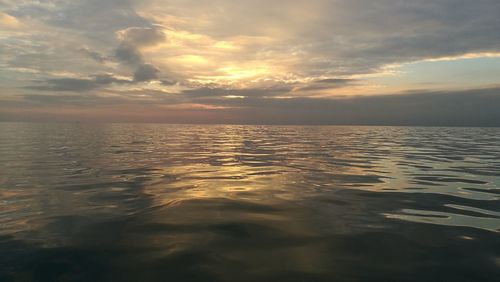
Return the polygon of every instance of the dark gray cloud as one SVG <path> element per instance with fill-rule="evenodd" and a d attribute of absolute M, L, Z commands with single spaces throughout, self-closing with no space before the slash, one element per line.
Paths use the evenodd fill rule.
<path fill-rule="evenodd" d="M 160 72 L 159 68 L 150 63 L 146 63 L 139 48 L 157 45 L 165 40 L 165 36 L 163 32 L 155 28 L 139 28 L 135 27 L 133 28 L 129 28 L 121 32 L 120 35 L 122 42 L 115 52 L 115 58 L 120 61 L 134 68 L 134 81 L 139 82 L 144 82 L 157 79 Z"/>
<path fill-rule="evenodd" d="M 95 34 L 108 33 L 124 29 L 131 26 L 142 27 L 147 27 L 151 26 L 150 21 L 138 15 L 130 3 L 135 1 L 123 0 L 105 0 L 107 1 L 95 0 L 76 1 L 70 0 L 46 0 L 42 1 L 21 1 L 16 5 L 12 5 L 8 12 L 16 17 L 36 19 L 56 27 L 83 31 Z"/>
<path fill-rule="evenodd" d="M 390 95 L 330 99 L 310 98 L 292 98 L 284 99 L 269 97 L 258 97 L 252 96 L 242 99 L 222 99 L 215 97 L 201 97 L 192 99 L 197 103 L 221 106 L 239 109 L 232 112 L 238 117 L 238 122 L 247 123 L 321 124 L 350 124 L 373 125 L 424 125 L 463 126 L 500 126 L 500 112 L 497 107 L 500 103 L 500 88 L 488 88 L 459 91 L 417 91 L 410 93 Z M 232 95 L 237 95 L 241 92 L 237 91 Z"/>
<path fill-rule="evenodd" d="M 67 95 L 60 95 L 30 94 L 24 95 L 23 97 L 27 102 L 35 105 L 50 106 L 55 106 L 60 107 L 65 106 L 88 107 L 108 106 L 124 104 L 128 104 L 132 103 L 137 104 L 145 103 L 145 100 L 131 100 L 124 97 L 107 97 L 99 96 L 94 94 L 88 93 L 89 94 Z"/>
<path fill-rule="evenodd" d="M 132 92 L 113 92 L 111 96 L 83 93 L 71 95 L 48 95 L 40 94 L 24 96 L 25 103 L 49 106 L 60 106 L 69 105 L 83 107 L 93 107 L 105 104 L 119 112 L 121 105 L 137 106 L 144 112 L 153 114 L 144 116 L 141 120 L 148 121 L 188 122 L 206 123 L 206 119 L 196 119 L 197 116 L 172 119 L 161 106 L 173 107 L 168 111 L 189 112 L 194 113 L 198 111 L 209 112 L 210 122 L 220 123 L 265 124 L 379 125 L 457 126 L 500 126 L 500 112 L 497 107 L 500 103 L 500 88 L 489 88 L 460 91 L 430 91 L 406 93 L 407 94 L 329 99 L 307 98 L 295 98 L 283 99 L 265 96 L 258 97 L 252 96 L 240 99 L 225 99 L 220 96 L 206 95 L 195 95 L 188 98 L 181 95 L 169 95 L 152 91 Z M 216 111 L 207 109 L 175 110 L 175 106 L 190 103 L 210 106 L 225 107 Z M 240 91 L 229 92 L 224 90 L 224 94 L 240 95 Z M 170 117 L 162 120 L 162 112 Z"/>
<path fill-rule="evenodd" d="M 139 50 L 135 47 L 127 44 L 122 44 L 116 49 L 115 54 L 115 58 L 120 61 L 129 64 L 134 65 L 141 64 L 143 61 L 142 55 Z"/>
<path fill-rule="evenodd" d="M 134 69 L 133 77 L 135 82 L 144 82 L 158 79 L 160 71 L 157 67 L 152 64 L 145 62 L 141 53 L 136 47 L 124 43 L 119 46 L 116 50 L 115 55 L 116 59 L 126 64 Z"/>
<path fill-rule="evenodd" d="M 132 27 L 134 28 L 129 28 L 121 32 L 120 35 L 124 43 L 129 45 L 138 47 L 147 46 L 153 46 L 158 44 L 162 42 L 166 39 L 165 34 L 160 30 L 156 28 L 150 28 Z"/>
<path fill-rule="evenodd" d="M 121 43 L 119 47 L 115 50 L 115 56 L 119 61 L 133 65 L 140 65 L 144 64 L 144 60 L 142 55 L 139 49 L 141 47 L 148 47 L 156 45 L 165 40 L 165 36 L 164 33 L 155 28 L 141 28 L 136 27 L 132 28 L 129 28 L 120 32 Z"/>
<path fill-rule="evenodd" d="M 89 48 L 83 47 L 85 48 L 80 48 L 78 51 L 89 58 L 94 60 L 100 63 L 103 63 L 107 61 L 107 60 L 106 56 L 98 52 L 90 50 Z"/>
<path fill-rule="evenodd" d="M 32 94 L 28 94 L 23 96 L 26 101 L 36 103 L 34 104 L 39 104 L 55 106 L 77 105 L 80 106 L 95 106 L 95 102 L 98 101 L 100 105 L 110 104 L 108 103 L 104 103 L 104 99 L 91 95 L 55 95 L 35 94 L 37 95 Z M 112 100 L 111 103 L 115 104 L 119 101 L 115 100 Z"/>
<path fill-rule="evenodd" d="M 335 78 L 331 78 L 329 79 L 325 79 L 317 80 L 316 83 L 333 84 L 338 85 L 342 85 L 349 84 L 357 80 L 353 79 Z"/>
<path fill-rule="evenodd" d="M 171 86 L 177 84 L 178 82 L 174 80 L 164 79 L 162 79 L 161 81 L 160 79 L 160 83 L 165 86 Z"/>
<path fill-rule="evenodd" d="M 105 74 L 103 75 L 97 75 L 90 78 L 61 78 L 49 79 L 45 81 L 41 81 L 39 85 L 33 85 L 25 87 L 28 89 L 44 91 L 57 91 L 82 92 L 94 90 L 101 87 L 110 85 L 114 83 L 118 84 L 129 83 L 131 82 L 127 80 L 118 79 L 110 75 Z"/>
<path fill-rule="evenodd" d="M 17 106 L 27 105 L 34 105 L 48 107 L 53 106 L 58 107 L 70 106 L 84 108 L 88 107 L 111 106 L 127 105 L 136 106 L 148 106 L 150 110 L 154 109 L 156 105 L 173 105 L 185 102 L 183 98 L 178 95 L 167 95 L 163 92 L 153 91 L 141 92 L 133 91 L 103 91 L 102 93 L 84 92 L 59 94 L 55 93 L 49 94 L 29 94 L 23 95 L 23 101 L 16 101 Z M 6 102 L 7 104 L 12 102 Z"/>
<path fill-rule="evenodd" d="M 26 40 L 6 41 L 11 45 L 15 44 L 10 55 L 10 66 L 28 68 L 33 67 L 54 72 L 64 72 L 64 68 L 73 73 L 109 72 L 119 73 L 126 76 L 122 70 L 113 70 L 113 65 L 103 63 L 110 61 L 118 61 L 127 65 L 131 72 L 143 81 L 148 77 L 155 78 L 152 74 L 152 68 L 147 69 L 143 65 L 147 64 L 139 48 L 156 44 L 164 40 L 164 35 L 159 29 L 155 28 L 151 21 L 140 16 L 132 6 L 139 1 L 119 0 L 111 0 L 107 1 L 93 0 L 80 1 L 62 0 L 28 1 L 21 0 L 6 4 L 6 12 L 20 19 L 39 24 L 43 31 L 40 35 L 33 34 L 31 39 L 38 44 L 25 44 Z M 42 85 L 29 86 L 31 90 L 54 91 L 87 91 L 98 88 L 104 85 L 91 78 L 87 79 L 59 78 L 49 79 Z M 95 66 L 87 63 L 79 64 L 82 58 L 89 58 L 104 65 L 100 70 Z M 68 49 L 75 50 L 74 45 L 80 44 L 87 47 L 77 48 L 80 57 L 75 59 L 75 52 L 67 52 Z M 41 45 L 43 50 L 33 50 L 27 53 L 27 50 L 36 48 Z M 109 46 L 119 46 L 114 50 L 109 50 Z M 28 56 L 28 60 L 22 60 Z"/>
<path fill-rule="evenodd" d="M 317 56 L 321 56 L 325 59 L 307 63 L 306 67 L 311 71 L 330 72 L 338 74 L 353 73 L 370 73 L 384 65 L 396 63 L 407 62 L 430 58 L 457 56 L 469 53 L 484 52 L 498 52 L 500 44 L 500 33 L 496 32 L 500 26 L 500 1 L 492 0 L 469 1 L 465 0 L 424 0 L 420 1 L 404 0 L 382 0 L 378 1 L 360 0 L 350 1 L 332 1 L 324 11 L 332 16 L 322 24 L 329 24 L 330 28 L 311 33 L 305 33 L 303 40 L 313 43 L 306 47 L 307 51 Z"/>
<path fill-rule="evenodd" d="M 304 86 L 294 89 L 297 91 L 315 91 L 322 90 L 335 89 L 342 88 L 355 85 L 360 81 L 356 79 L 331 78 L 329 79 L 323 79 L 310 83 L 306 86 Z"/>
<path fill-rule="evenodd" d="M 142 82 L 154 80 L 158 78 L 159 69 L 154 66 L 150 64 L 142 64 L 140 65 L 139 65 L 134 73 L 134 81 L 138 82 Z"/>

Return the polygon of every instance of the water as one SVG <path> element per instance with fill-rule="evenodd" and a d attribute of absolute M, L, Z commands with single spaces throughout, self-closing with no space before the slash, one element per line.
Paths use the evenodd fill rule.
<path fill-rule="evenodd" d="M 342 280 L 498 281 L 500 268 L 500 129 L 488 128 L 334 127 L 224 126 L 119 124 L 109 125 L 13 123 L 0 123 L 0 281 L 335 281 Z"/>

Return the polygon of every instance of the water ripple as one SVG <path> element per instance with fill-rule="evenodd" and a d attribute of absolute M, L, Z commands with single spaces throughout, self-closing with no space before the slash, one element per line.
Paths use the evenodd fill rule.
<path fill-rule="evenodd" d="M 427 272 L 441 273 L 451 280 L 467 277 L 473 280 L 489 280 L 484 275 L 498 272 L 500 217 L 500 129 L 490 128 L 330 127 L 147 125 L 124 124 L 107 125 L 0 123 L 0 251 L 11 252 L 14 260 L 1 261 L 0 278 L 38 276 L 30 256 L 57 264 L 58 259 L 75 268 L 80 278 L 102 278 L 103 273 L 113 273 L 112 280 L 122 280 L 118 270 L 129 274 L 132 281 L 147 279 L 141 274 L 152 273 L 150 281 L 165 275 L 188 278 L 194 281 L 272 281 L 279 277 L 284 281 L 330 281 L 334 279 L 357 280 L 367 278 L 352 265 L 361 265 L 367 274 L 391 272 L 397 278 L 413 277 L 428 280 Z M 79 273 L 86 265 L 101 273 Z M 137 271 L 131 274 L 127 269 L 134 264 Z M 452 272 L 444 259 L 454 263 Z"/>

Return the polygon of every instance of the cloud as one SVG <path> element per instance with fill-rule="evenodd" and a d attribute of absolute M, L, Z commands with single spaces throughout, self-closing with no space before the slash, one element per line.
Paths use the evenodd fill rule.
<path fill-rule="evenodd" d="M 84 92 L 94 90 L 101 87 L 110 85 L 114 83 L 118 84 L 129 83 L 131 81 L 116 78 L 110 75 L 105 74 L 103 75 L 97 75 L 90 78 L 61 78 L 49 79 L 42 82 L 42 85 L 34 85 L 25 87 L 28 89 L 44 91 L 55 91 Z"/>
<path fill-rule="evenodd" d="M 95 0 L 76 1 L 68 0 L 47 0 L 43 1 L 19 1 L 15 4 L 11 4 L 9 11 L 12 15 L 24 18 L 30 18 L 58 28 L 77 30 L 88 33 L 99 34 L 104 34 L 117 31 L 132 26 L 137 26 L 146 27 L 151 26 L 151 22 L 140 16 L 131 5 L 135 1 L 123 0 L 105 0 L 107 1 Z"/>
<path fill-rule="evenodd" d="M 160 30 L 156 28 L 148 28 L 132 27 L 121 31 L 118 33 L 119 37 L 123 42 L 123 43 L 131 46 L 140 47 L 154 46 L 166 40 L 165 34 Z"/>
<path fill-rule="evenodd" d="M 426 0 L 417 2 L 410 0 L 339 0 L 291 1 L 277 0 L 272 3 L 262 0 L 235 3 L 228 0 L 217 0 L 215 4 L 190 0 L 176 1 L 154 0 L 132 0 L 86 1 L 49 0 L 45 1 L 9 1 L 6 10 L 11 16 L 38 21 L 51 27 L 53 32 L 73 31 L 89 44 L 93 52 L 106 53 L 103 49 L 116 43 L 118 47 L 114 52 L 117 59 L 128 64 L 150 63 L 160 70 L 165 68 L 164 62 L 166 57 L 185 58 L 199 58 L 206 66 L 204 77 L 215 77 L 220 70 L 211 66 L 231 67 L 235 65 L 247 69 L 255 69 L 255 62 L 262 62 L 264 67 L 278 73 L 261 72 L 257 77 L 261 80 L 271 75 L 278 80 L 285 80 L 292 75 L 300 79 L 330 76 L 334 77 L 376 73 L 387 65 L 433 58 L 451 57 L 480 52 L 498 52 L 500 43 L 498 35 L 500 2 L 493 0 L 472 1 L 458 0 Z M 177 76 L 190 79 L 200 74 L 188 66 Z M 145 55 L 142 49 L 165 42 L 169 43 Z M 173 40 L 167 40 L 168 32 L 178 36 Z M 43 37 L 38 36 L 34 41 L 43 43 Z"/>
<path fill-rule="evenodd" d="M 143 64 L 139 65 L 134 73 L 134 81 L 138 82 L 142 82 L 154 80 L 158 78 L 159 69 L 158 69 L 154 66 L 150 64 Z"/>
<path fill-rule="evenodd" d="M 98 52 L 94 51 L 92 51 L 88 48 L 84 47 L 85 48 L 80 48 L 79 51 L 80 52 L 84 55 L 102 64 L 103 63 L 107 61 L 107 57 L 102 54 Z"/>
<path fill-rule="evenodd" d="M 144 64 L 144 59 L 140 50 L 141 47 L 150 47 L 160 43 L 165 40 L 165 36 L 163 32 L 155 28 L 143 28 L 133 27 L 118 32 L 118 38 L 120 39 L 121 43 L 115 52 L 115 57 L 120 61 L 133 65 L 140 65 Z"/>
<path fill-rule="evenodd" d="M 38 89 L 42 91 L 74 89 L 78 91 L 86 91 L 102 86 L 91 79 L 53 78 L 61 73 L 71 73 L 77 76 L 84 76 L 90 73 L 111 73 L 122 76 L 128 76 L 135 72 L 144 73 L 143 69 L 137 69 L 142 65 L 147 63 L 139 48 L 155 43 L 163 37 L 162 31 L 154 29 L 150 20 L 144 18 L 137 13 L 133 6 L 137 1 L 120 0 L 100 1 L 95 0 L 81 1 L 58 0 L 36 1 L 9 1 L 5 6 L 6 12 L 28 23 L 24 29 L 17 34 L 13 33 L 0 37 L 0 46 L 5 46 L 9 65 L 11 69 L 31 67 L 40 71 L 40 76 L 36 79 L 46 81 L 46 85 L 37 85 L 30 88 L 32 90 Z M 126 68 L 117 68 L 116 61 L 127 64 Z M 120 46 L 114 50 L 109 50 L 110 46 Z M 99 62 L 101 66 L 92 63 L 92 61 Z"/>
<path fill-rule="evenodd" d="M 122 62 L 133 65 L 141 64 L 143 61 L 142 55 L 139 50 L 135 47 L 127 44 L 122 44 L 116 49 L 115 54 L 116 59 L 117 59 Z"/>
<path fill-rule="evenodd" d="M 151 90 L 146 91 L 142 90 L 127 90 L 123 91 L 109 90 L 104 90 L 97 92 L 57 93 L 47 93 L 28 94 L 22 95 L 23 100 L 9 101 L 4 101 L 3 106 L 13 104 L 17 106 L 30 106 L 59 107 L 72 106 L 84 110 L 90 108 L 105 106 L 110 107 L 120 107 L 120 105 L 126 105 L 130 108 L 139 107 L 145 107 L 150 110 L 154 110 L 157 105 L 172 105 L 181 104 L 186 101 L 177 95 L 168 95 L 168 93 Z"/>
<path fill-rule="evenodd" d="M 215 97 L 204 97 L 194 98 L 192 102 L 225 107 L 232 110 L 232 115 L 241 123 L 321 124 L 396 125 L 419 125 L 466 126 L 500 126 L 500 112 L 498 108 L 500 101 L 500 88 L 487 88 L 458 91 L 419 91 L 394 95 L 383 95 L 360 97 L 348 97 L 332 99 L 318 98 L 303 98 L 257 97 L 252 96 L 242 99 L 222 99 Z M 237 90 L 234 95 L 241 94 Z M 226 90 L 225 94 L 230 95 Z"/>
<path fill-rule="evenodd" d="M 179 2 L 152 1 L 151 9 L 147 9 L 144 14 L 159 15 L 169 13 L 189 22 L 201 33 L 217 38 L 230 38 L 235 36 L 248 35 L 269 36 L 273 38 L 273 44 L 264 48 L 278 52 L 288 49 L 294 49 L 304 56 L 314 58 L 314 63 L 305 66 L 311 68 L 316 67 L 323 71 L 342 69 L 347 72 L 370 72 L 381 65 L 391 63 L 459 53 L 467 53 L 485 49 L 498 49 L 499 35 L 490 36 L 500 25 L 498 14 L 500 3 L 495 0 L 470 1 L 464 0 L 425 0 L 416 2 L 411 0 L 358 0 L 272 1 L 257 0 L 243 3 L 226 0 L 219 0 L 216 5 L 192 0 Z"/>
<path fill-rule="evenodd" d="M 159 68 L 150 63 L 145 62 L 144 58 L 140 50 L 143 47 L 149 47 L 157 45 L 165 40 L 165 36 L 163 32 L 155 28 L 144 28 L 132 27 L 118 32 L 118 36 L 122 42 L 115 52 L 115 58 L 124 63 L 134 68 L 134 81 L 139 82 L 144 82 L 158 79 L 158 75 L 160 72 Z"/>
<path fill-rule="evenodd" d="M 383 95 L 368 97 L 357 97 L 330 99 L 318 98 L 290 98 L 284 99 L 278 96 L 250 96 L 242 98 L 231 98 L 223 96 L 238 96 L 243 92 L 225 90 L 219 95 L 194 95 L 189 97 L 145 90 L 104 92 L 99 95 L 90 93 L 83 93 L 72 95 L 60 95 L 32 94 L 24 96 L 26 107 L 40 105 L 58 107 L 69 105 L 76 106 L 83 110 L 106 105 L 109 119 L 115 113 L 119 116 L 125 109 L 132 114 L 137 113 L 141 121 L 157 122 L 162 121 L 175 122 L 263 124 L 301 124 L 368 125 L 471 126 L 500 126 L 500 113 L 497 108 L 500 103 L 500 87 L 459 91 L 425 91 L 392 95 Z M 0 111 L 9 104 L 1 102 Z M 18 103 L 17 108 L 24 108 Z M 52 113 L 57 117 L 57 110 Z M 172 112 L 179 113 L 172 116 Z"/>
<path fill-rule="evenodd" d="M 500 42 L 500 35 L 492 33 L 500 26 L 500 18 L 496 15 L 500 9 L 500 2 L 492 0 L 487 0 L 476 2 L 462 0 L 427 0 L 423 1 L 397 0 L 367 1 L 363 0 L 352 1 L 333 1 L 328 10 L 332 16 L 329 21 L 332 27 L 331 34 L 319 36 L 309 51 L 327 57 L 338 57 L 349 73 L 368 73 L 384 65 L 433 58 L 457 56 L 464 54 L 497 50 Z M 331 64 L 324 65 L 327 68 L 335 68 L 336 60 Z M 309 36 L 318 36 L 314 33 Z"/>
<path fill-rule="evenodd" d="M 116 49 L 115 53 L 115 57 L 120 61 L 128 65 L 134 69 L 134 74 L 133 74 L 135 82 L 144 82 L 154 80 L 159 78 L 158 75 L 160 71 L 157 67 L 152 64 L 145 62 L 141 53 L 138 49 L 133 46 L 126 44 L 122 44 Z"/>
<path fill-rule="evenodd" d="M 356 80 L 352 79 L 338 78 L 331 78 L 329 79 L 322 79 L 315 82 L 319 83 L 330 84 L 340 85 L 352 83 L 352 82 Z"/>
<path fill-rule="evenodd" d="M 21 23 L 14 17 L 5 13 L 2 13 L 0 10 L 0 27 L 7 28 L 17 28 L 21 26 Z"/>
<path fill-rule="evenodd" d="M 109 96 L 111 97 L 101 96 L 90 93 L 82 93 L 75 95 L 57 95 L 35 94 L 27 94 L 22 97 L 29 103 L 41 106 L 57 106 L 59 107 L 70 106 L 82 108 L 90 108 L 104 106 L 109 106 L 134 103 L 134 104 L 143 103 L 146 101 L 129 100 L 125 97 L 117 97 Z"/>
<path fill-rule="evenodd" d="M 394 114 L 399 111 L 412 112 L 411 103 L 423 112 L 442 120 L 435 105 L 439 105 L 448 116 L 464 116 L 449 111 L 451 105 L 460 105 L 465 111 L 486 98 L 473 92 L 448 91 L 423 93 L 417 97 L 412 95 L 388 97 L 337 99 L 339 95 L 394 93 L 413 87 L 425 77 L 417 72 L 398 77 L 397 66 L 403 63 L 433 59 L 469 58 L 476 68 L 468 68 L 468 62 L 459 62 L 465 73 L 480 69 L 496 72 L 499 64 L 494 58 L 478 59 L 473 54 L 500 54 L 500 0 L 469 1 L 463 0 L 312 0 L 241 1 L 215 0 L 207 3 L 194 0 L 171 1 L 161 0 L 89 0 L 85 1 L 59 0 L 32 1 L 24 0 L 0 0 L 0 26 L 5 27 L 0 32 L 0 79 L 2 96 L 14 96 L 8 93 L 41 94 L 66 95 L 68 91 L 86 94 L 108 90 L 145 87 L 165 92 L 174 91 L 183 99 L 182 103 L 243 109 L 269 117 L 272 113 L 280 116 L 280 121 L 286 122 L 285 112 L 289 114 L 288 120 L 296 122 L 299 117 L 307 121 L 329 122 L 333 120 L 344 121 L 340 113 L 357 121 L 370 122 L 359 118 L 362 112 L 373 113 L 377 110 L 380 118 L 372 117 L 376 121 L 385 117 L 385 121 L 405 120 L 405 116 Z M 475 85 L 486 87 L 498 82 L 477 72 L 471 75 L 463 75 L 459 84 L 448 81 L 433 81 L 422 86 L 428 88 L 453 89 Z M 249 120 L 258 119 L 254 113 L 244 117 Z M 424 97 L 426 102 L 421 106 L 419 98 Z M 467 100 L 467 95 L 472 95 L 475 100 Z M 487 110 L 490 105 L 480 102 Z M 136 95 L 147 95 L 147 90 Z M 100 73 L 109 75 L 88 76 Z M 240 116 L 236 109 L 232 114 Z M 478 120 L 470 114 L 470 120 Z M 401 107 L 394 106 L 399 100 Z"/>
<path fill-rule="evenodd" d="M 351 86 L 355 85 L 360 81 L 356 79 L 334 78 L 330 78 L 328 79 L 322 79 L 309 83 L 305 86 L 300 86 L 294 89 L 296 91 L 315 91 L 322 90 L 337 89 Z"/>
<path fill-rule="evenodd" d="M 249 61 L 264 61 L 285 55 L 291 61 L 286 63 L 286 72 L 302 76 L 337 76 L 378 72 L 384 65 L 433 58 L 457 56 L 470 53 L 498 51 L 500 39 L 498 35 L 500 2 L 493 0 L 472 1 L 458 0 L 426 0 L 417 2 L 410 0 L 354 0 L 276 1 L 272 3 L 261 0 L 236 3 L 228 0 L 217 0 L 215 4 L 190 0 L 176 1 L 154 0 L 143 0 L 75 1 L 21 1 L 9 5 L 9 15 L 38 20 L 58 29 L 75 30 L 91 39 L 96 38 L 96 44 L 118 40 L 122 44 L 117 52 L 137 53 L 141 47 L 156 45 L 167 40 L 163 27 L 170 32 L 176 32 L 182 37 L 177 40 L 191 40 L 197 49 L 193 50 L 180 46 L 183 50 L 174 50 L 176 56 L 204 53 L 203 59 L 244 65 Z M 207 44 L 211 40 L 218 46 L 232 46 L 237 48 L 227 49 L 224 55 L 215 54 L 211 44 Z M 155 60 L 163 59 L 156 57 L 147 61 L 157 67 L 161 67 Z M 284 64 L 285 59 L 279 59 L 273 64 Z M 157 54 L 164 55 L 172 50 L 166 50 Z M 186 45 L 182 42 L 172 42 L 172 46 L 178 43 Z M 115 39 L 112 34 L 119 34 Z"/>
<path fill-rule="evenodd" d="M 286 94 L 292 89 L 288 88 L 280 88 L 258 89 L 259 88 L 251 89 L 236 89 L 214 88 L 199 88 L 197 89 L 193 89 L 185 90 L 182 94 L 188 98 L 194 99 L 201 98 L 219 98 L 228 96 L 241 97 L 251 97 L 255 98 L 264 97 L 268 97 Z"/>

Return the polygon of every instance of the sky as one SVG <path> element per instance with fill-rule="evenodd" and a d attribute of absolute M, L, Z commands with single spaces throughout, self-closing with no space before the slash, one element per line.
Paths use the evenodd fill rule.
<path fill-rule="evenodd" d="M 0 121 L 74 121 L 271 124 L 327 124 L 500 126 L 500 0 L 258 0 L 219 0 L 205 1 L 183 0 L 0 0 Z"/>

